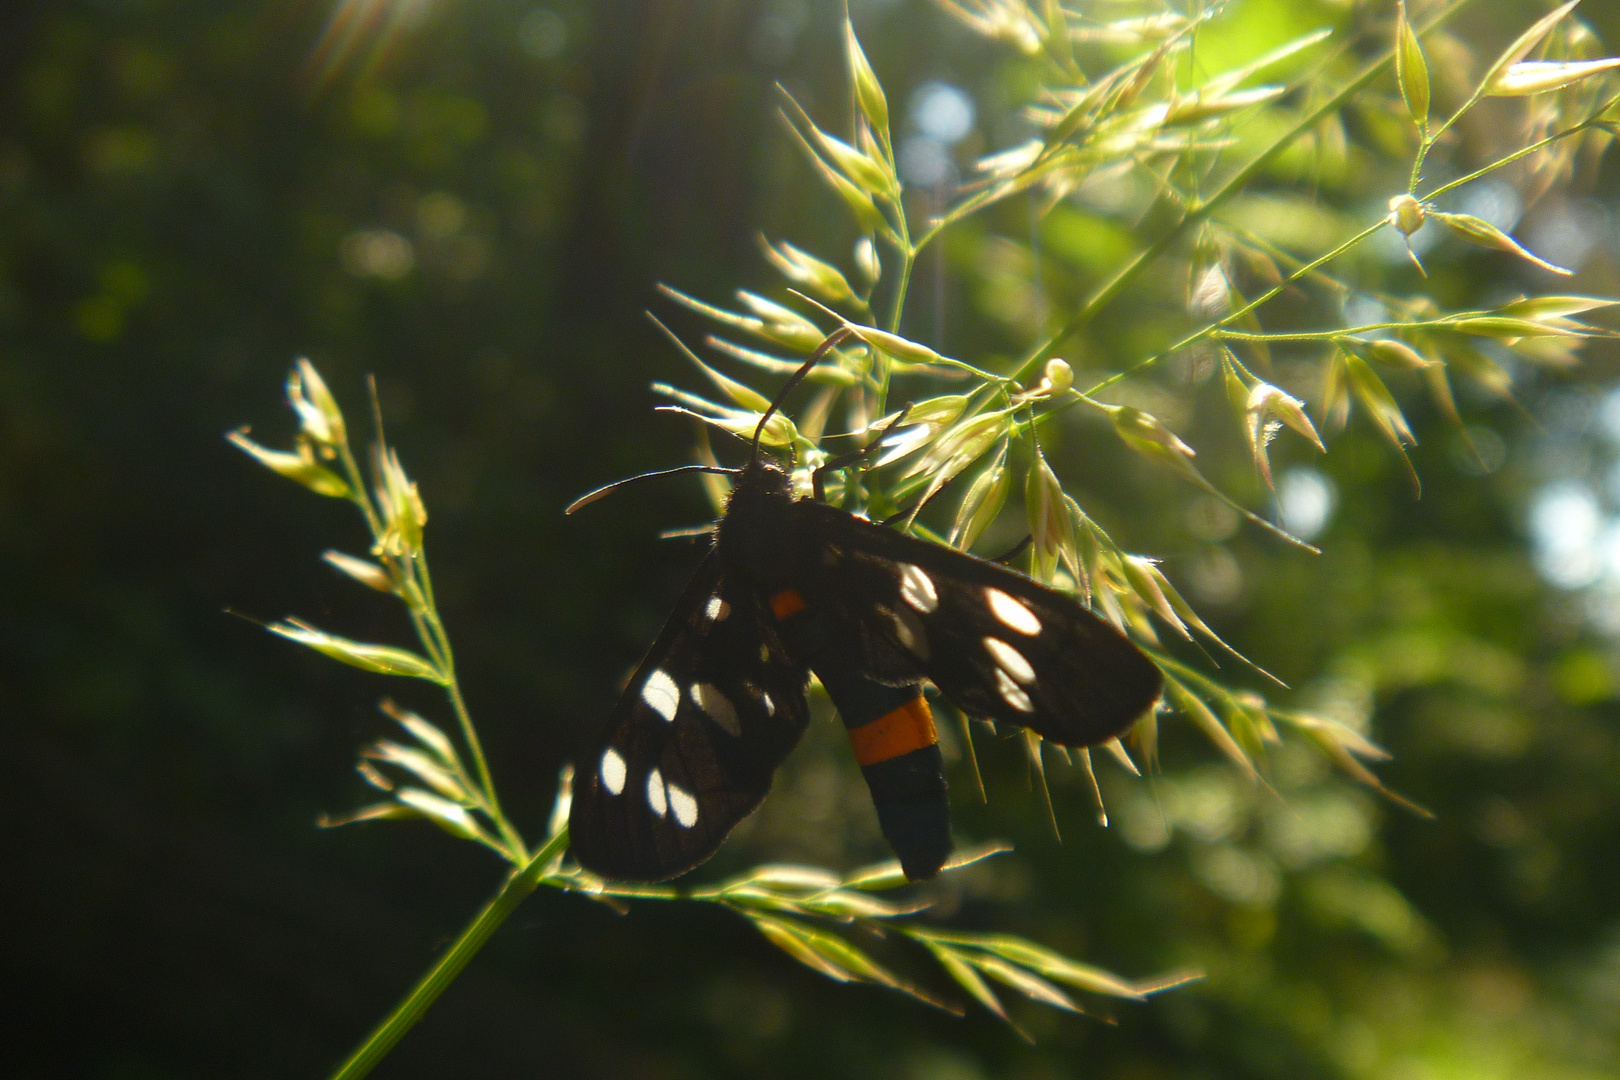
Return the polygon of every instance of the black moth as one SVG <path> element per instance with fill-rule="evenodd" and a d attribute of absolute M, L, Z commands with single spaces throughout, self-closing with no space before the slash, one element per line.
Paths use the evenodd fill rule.
<path fill-rule="evenodd" d="M 570 819 L 572 853 L 585 868 L 610 879 L 658 882 L 708 860 L 732 828 L 757 807 L 808 723 L 805 685 L 814 670 L 840 713 L 870 789 L 883 833 L 912 881 L 935 876 L 952 849 L 943 764 L 921 681 L 930 681 L 964 714 L 1028 728 L 1058 745 L 1087 747 L 1120 735 L 1157 702 L 1163 684 L 1159 669 L 1120 633 L 1077 600 L 998 564 L 912 537 L 812 498 L 794 499 L 787 473 L 759 457 L 759 435 L 777 405 L 841 335 L 834 335 L 790 380 L 757 426 L 748 465 L 732 473 L 734 486 L 710 550 L 616 706 L 603 741 L 579 763 Z"/>

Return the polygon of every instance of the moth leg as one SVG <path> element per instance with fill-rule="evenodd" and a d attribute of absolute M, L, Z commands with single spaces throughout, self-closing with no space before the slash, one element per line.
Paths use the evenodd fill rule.
<path fill-rule="evenodd" d="M 895 418 L 879 432 L 878 436 L 861 449 L 829 459 L 812 473 L 812 484 L 814 499 L 819 502 L 825 502 L 825 485 L 824 474 L 857 465 L 877 451 L 888 434 L 897 428 L 909 412 L 912 406 L 909 402 Z"/>
<path fill-rule="evenodd" d="M 1003 554 L 989 559 L 989 561 L 1005 565 L 1009 564 L 1029 547 L 1033 539 L 1032 535 L 1026 534 L 1024 538 Z"/>
<path fill-rule="evenodd" d="M 829 459 L 812 472 L 812 487 L 814 500 L 825 503 L 825 473 L 843 469 L 859 463 L 867 454 L 870 447 Z M 875 439 L 871 446 L 878 445 Z"/>

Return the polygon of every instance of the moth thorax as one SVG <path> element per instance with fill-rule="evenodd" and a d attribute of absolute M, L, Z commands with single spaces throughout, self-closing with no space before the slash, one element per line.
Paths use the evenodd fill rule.
<path fill-rule="evenodd" d="M 779 570 L 784 552 L 791 542 L 793 499 L 788 477 L 774 466 L 760 465 L 751 468 L 739 477 L 717 531 L 717 543 L 722 561 L 731 572 L 740 573 L 760 583 L 769 582 Z"/>

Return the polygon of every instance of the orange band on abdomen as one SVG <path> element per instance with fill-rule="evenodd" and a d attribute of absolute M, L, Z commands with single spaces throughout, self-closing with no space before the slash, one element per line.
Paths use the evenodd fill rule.
<path fill-rule="evenodd" d="M 938 741 L 930 707 L 920 695 L 881 718 L 868 724 L 849 730 L 848 735 L 858 763 L 863 766 L 873 765 L 934 744 Z"/>
<path fill-rule="evenodd" d="M 779 621 L 784 620 L 797 613 L 805 610 L 807 605 L 802 597 L 795 591 L 790 589 L 777 594 L 770 599 L 771 608 L 775 617 Z"/>

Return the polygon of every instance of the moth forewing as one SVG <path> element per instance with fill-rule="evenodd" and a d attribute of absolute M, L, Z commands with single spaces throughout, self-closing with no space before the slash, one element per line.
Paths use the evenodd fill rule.
<path fill-rule="evenodd" d="M 1057 743 L 1074 746 L 1097 744 L 1125 732 L 1156 703 L 1163 687 L 1159 669 L 1119 631 L 1072 596 L 1043 585 L 1009 568 L 895 531 L 821 504 L 806 501 L 795 504 L 803 535 L 816 537 L 824 550 L 820 558 L 806 557 L 809 602 L 827 604 L 851 629 L 849 640 L 862 651 L 861 660 L 873 673 L 891 679 L 927 678 L 967 713 L 1026 727 Z"/>
<path fill-rule="evenodd" d="M 654 882 L 675 876 L 708 859 L 733 827 L 756 808 L 768 792 L 774 771 L 796 743 L 807 722 L 804 667 L 789 658 L 747 585 L 723 579 L 718 555 L 711 553 L 700 567 L 660 635 L 631 678 L 616 707 L 605 737 L 580 758 L 578 785 L 570 815 L 571 847 L 580 864 L 604 877 Z"/>

